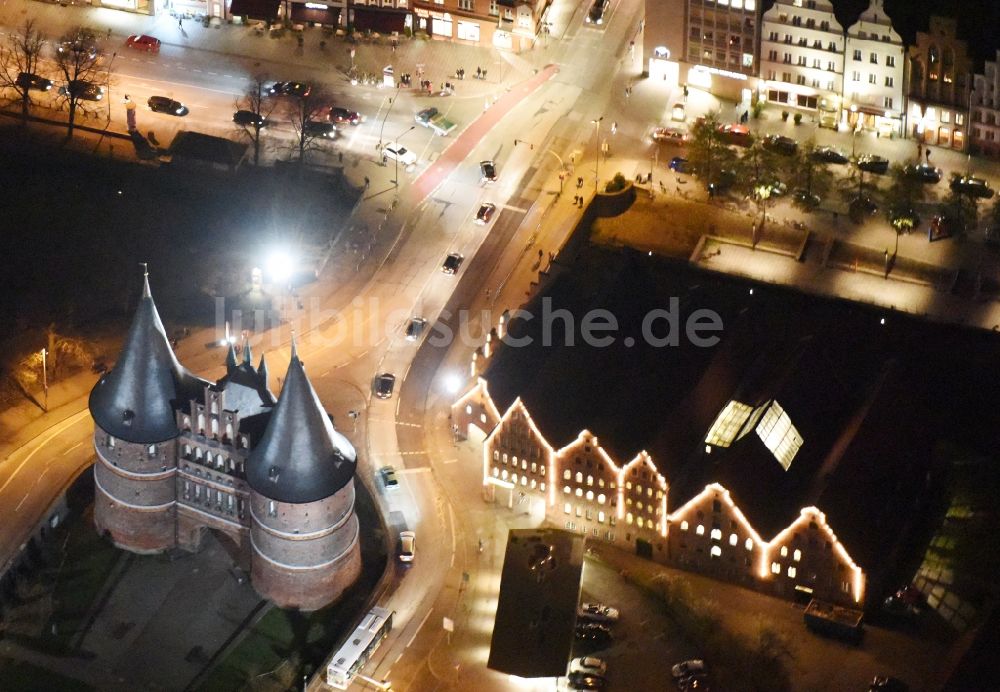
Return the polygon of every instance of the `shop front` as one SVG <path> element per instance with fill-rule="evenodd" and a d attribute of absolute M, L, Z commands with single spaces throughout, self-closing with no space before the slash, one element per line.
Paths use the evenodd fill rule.
<path fill-rule="evenodd" d="M 349 10 L 348 23 L 357 30 L 378 32 L 384 34 L 403 33 L 405 28 L 411 26 L 411 17 L 407 10 L 398 8 L 354 5 L 352 4 Z"/>
<path fill-rule="evenodd" d="M 676 88 L 679 82 L 680 68 L 678 61 L 671 60 L 671 54 L 668 48 L 664 46 L 658 46 L 654 48 L 653 53 L 648 62 L 648 70 L 649 78 L 653 81 L 669 88 Z"/>
<path fill-rule="evenodd" d="M 689 86 L 704 90 L 719 98 L 734 101 L 741 104 L 745 102 L 749 108 L 749 99 L 748 92 L 752 93 L 753 88 L 750 78 L 746 75 L 741 73 L 703 65 L 695 65 L 688 70 L 686 82 Z"/>
<path fill-rule="evenodd" d="M 866 105 L 853 104 L 848 108 L 844 108 L 843 117 L 845 124 L 845 129 L 849 131 L 861 131 L 874 132 L 881 137 L 894 137 L 902 134 L 902 122 L 900 113 L 889 110 L 881 109 Z"/>
<path fill-rule="evenodd" d="M 230 17 L 239 16 L 257 20 L 270 21 L 277 19 L 280 2 L 280 0 L 231 0 L 228 13 Z"/>
<path fill-rule="evenodd" d="M 332 27 L 339 26 L 341 11 L 341 7 L 328 5 L 324 3 L 310 2 L 292 2 L 290 11 L 290 15 L 293 22 L 307 24 L 314 24 Z"/>
<path fill-rule="evenodd" d="M 966 146 L 965 122 L 966 114 L 951 107 L 926 106 L 916 103 L 912 103 L 910 113 L 911 133 L 914 138 L 928 145 L 945 147 L 957 150 L 964 150 Z"/>
<path fill-rule="evenodd" d="M 93 6 L 126 11 L 150 15 L 166 9 L 165 0 L 159 0 L 154 4 L 154 0 L 92 0 Z"/>

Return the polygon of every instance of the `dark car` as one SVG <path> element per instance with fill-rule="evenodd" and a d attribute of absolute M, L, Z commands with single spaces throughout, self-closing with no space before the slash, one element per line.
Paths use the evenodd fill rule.
<path fill-rule="evenodd" d="M 907 684 L 898 678 L 887 676 L 880 676 L 875 676 L 869 688 L 869 692 L 908 692 L 909 688 Z"/>
<path fill-rule="evenodd" d="M 304 124 L 304 133 L 313 137 L 319 137 L 331 139 L 335 138 L 336 134 L 336 127 L 332 122 L 314 121 L 306 121 Z"/>
<path fill-rule="evenodd" d="M 442 270 L 444 273 L 453 275 L 456 274 L 462 263 L 464 261 L 464 257 L 460 254 L 456 253 L 451 253 L 446 258 L 442 266 Z"/>
<path fill-rule="evenodd" d="M 607 685 L 607 681 L 604 677 L 590 673 L 579 672 L 570 673 L 567 679 L 570 689 L 575 690 L 601 690 L 605 689 Z"/>
<path fill-rule="evenodd" d="M 145 34 L 141 35 L 132 35 L 127 38 L 125 46 L 139 50 L 143 50 L 147 52 L 158 53 L 160 49 L 161 42 L 157 38 Z"/>
<path fill-rule="evenodd" d="M 480 161 L 481 180 L 484 182 L 495 182 L 497 179 L 497 175 L 495 163 L 492 160 Z"/>
<path fill-rule="evenodd" d="M 769 135 L 764 139 L 763 144 L 764 148 L 779 154 L 786 156 L 792 156 L 796 154 L 798 150 L 798 145 L 796 141 L 789 137 L 781 135 Z"/>
<path fill-rule="evenodd" d="M 396 379 L 394 375 L 390 373 L 384 373 L 376 376 L 373 386 L 373 390 L 376 397 L 382 399 L 388 399 L 392 396 Z"/>
<path fill-rule="evenodd" d="M 819 196 L 804 189 L 798 189 L 793 192 L 793 199 L 800 205 L 811 209 L 819 206 L 822 200 Z"/>
<path fill-rule="evenodd" d="M 273 96 L 281 96 L 285 95 L 303 98 L 309 96 L 311 92 L 311 86 L 307 84 L 298 82 L 286 81 L 284 82 L 278 82 L 269 88 L 268 93 Z"/>
<path fill-rule="evenodd" d="M 917 165 L 907 165 L 904 169 L 904 175 L 908 177 L 924 183 L 935 184 L 941 181 L 942 175 L 941 169 L 925 164 L 919 164 Z"/>
<path fill-rule="evenodd" d="M 238 125 L 246 127 L 264 127 L 266 123 L 266 119 L 261 115 L 250 110 L 238 110 L 233 117 L 233 122 Z"/>
<path fill-rule="evenodd" d="M 688 167 L 687 169 L 688 160 L 680 156 L 674 157 L 669 161 L 668 168 L 678 173 L 688 173 Z"/>
<path fill-rule="evenodd" d="M 603 24 L 603 16 L 607 6 L 607 0 L 594 0 L 594 1 L 585 19 L 586 23 L 590 23 L 599 25 Z"/>
<path fill-rule="evenodd" d="M 72 53 L 80 54 L 92 60 L 96 58 L 97 54 L 97 40 L 96 35 L 91 29 L 81 29 L 74 35 L 67 36 L 57 47 L 57 52 L 61 54 Z"/>
<path fill-rule="evenodd" d="M 737 179 L 736 172 L 729 170 L 719 171 L 715 181 L 708 184 L 706 188 L 711 196 L 729 189 L 734 185 Z"/>
<path fill-rule="evenodd" d="M 411 341 L 415 341 L 420 337 L 426 326 L 427 320 L 420 317 L 411 317 L 407 324 L 405 331 L 406 339 Z"/>
<path fill-rule="evenodd" d="M 22 89 L 46 91 L 52 90 L 53 82 L 36 74 L 25 72 L 20 72 L 15 82 L 17 86 Z"/>
<path fill-rule="evenodd" d="M 340 125 L 344 124 L 357 125 L 362 121 L 360 114 L 345 108 L 339 107 L 334 107 L 330 109 L 329 118 L 331 122 Z"/>
<path fill-rule="evenodd" d="M 399 485 L 398 479 L 394 467 L 387 465 L 379 469 L 379 474 L 383 484 L 386 489 L 396 489 Z"/>
<path fill-rule="evenodd" d="M 826 163 L 837 164 L 847 164 L 849 161 L 849 157 L 838 149 L 828 146 L 822 146 L 815 149 L 811 155 L 813 159 Z"/>
<path fill-rule="evenodd" d="M 950 189 L 954 192 L 965 194 L 975 197 L 987 199 L 993 197 L 994 192 L 990 187 L 988 182 L 982 179 L 973 177 L 955 177 L 950 184 Z"/>
<path fill-rule="evenodd" d="M 64 86 L 59 88 L 60 94 L 71 96 L 77 99 L 97 101 L 102 100 L 104 96 L 104 90 L 101 86 L 85 80 L 72 80 Z"/>
<path fill-rule="evenodd" d="M 889 165 L 889 160 L 881 156 L 870 154 L 861 155 L 857 160 L 857 164 L 858 168 L 866 172 L 877 174 L 883 174 L 887 173 Z"/>
<path fill-rule="evenodd" d="M 476 216 L 475 223 L 482 225 L 488 224 L 492 218 L 496 210 L 496 205 L 488 202 L 482 204 L 479 208 Z"/>
<path fill-rule="evenodd" d="M 187 107 L 175 100 L 162 96 L 153 96 L 148 99 L 147 104 L 150 109 L 154 112 L 167 114 L 177 116 L 185 116 L 188 112 Z"/>
<path fill-rule="evenodd" d="M 709 682 L 707 674 L 702 673 L 696 674 L 677 680 L 678 689 L 682 692 L 708 692 L 709 688 Z"/>
<path fill-rule="evenodd" d="M 859 223 L 866 216 L 872 216 L 878 213 L 878 206 L 870 196 L 860 196 L 853 199 L 849 205 L 849 212 L 851 219 Z"/>
<path fill-rule="evenodd" d="M 582 624 L 575 627 L 575 640 L 585 643 L 600 647 L 605 647 L 613 641 L 613 637 L 610 630 L 607 626 L 599 624 Z"/>

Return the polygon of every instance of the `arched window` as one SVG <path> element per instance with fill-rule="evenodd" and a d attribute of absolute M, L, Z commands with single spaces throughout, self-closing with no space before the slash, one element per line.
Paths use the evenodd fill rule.
<path fill-rule="evenodd" d="M 570 503 L 565 503 L 564 508 L 564 513 L 567 514 L 571 514 L 572 508 Z"/>
<path fill-rule="evenodd" d="M 750 537 L 745 540 L 745 547 L 747 551 L 751 551 L 753 548 L 753 541 Z"/>
<path fill-rule="evenodd" d="M 575 477 L 575 481 L 578 483 L 582 483 L 583 481 L 583 475 L 581 472 L 577 472 Z"/>
<path fill-rule="evenodd" d="M 775 574 L 780 574 L 781 570 L 780 564 L 777 562 L 772 562 L 771 569 L 772 573 Z"/>
<path fill-rule="evenodd" d="M 565 469 L 563 475 L 564 480 L 570 480 L 572 476 L 570 469 Z"/>
<path fill-rule="evenodd" d="M 217 414 L 218 412 L 218 403 L 216 399 L 212 399 L 210 408 L 210 412 L 213 414 Z"/>
<path fill-rule="evenodd" d="M 801 557 L 801 552 L 799 549 L 795 549 L 793 553 L 793 560 L 797 562 L 800 561 Z"/>
<path fill-rule="evenodd" d="M 716 545 L 711 547 L 710 553 L 711 557 L 720 557 L 722 552 L 720 546 Z"/>
<path fill-rule="evenodd" d="M 226 423 L 225 434 L 227 440 L 232 440 L 234 432 L 233 425 L 231 421 Z"/>
<path fill-rule="evenodd" d="M 718 541 L 722 539 L 722 533 L 720 529 L 712 529 L 710 536 L 711 540 Z"/>
<path fill-rule="evenodd" d="M 787 557 L 788 553 L 788 549 L 787 546 L 782 546 L 780 550 L 780 553 L 781 557 Z"/>
<path fill-rule="evenodd" d="M 577 497 L 581 497 L 583 496 L 583 492 L 582 488 L 576 488 L 575 493 L 575 494 Z"/>
<path fill-rule="evenodd" d="M 111 449 L 115 448 L 115 439 L 112 435 L 108 435 L 106 441 L 107 447 Z"/>
<path fill-rule="evenodd" d="M 597 496 L 597 500 L 599 504 L 605 504 L 606 499 L 605 495 L 602 493 Z"/>
<path fill-rule="evenodd" d="M 217 438 L 219 429 L 219 423 L 217 419 L 213 418 L 211 421 L 211 433 L 213 438 Z"/>
<path fill-rule="evenodd" d="M 586 499 L 589 501 L 593 501 L 594 497 L 594 495 L 593 491 L 587 491 L 586 495 Z"/>
<path fill-rule="evenodd" d="M 589 486 L 593 486 L 594 482 L 594 478 L 592 475 L 588 475 L 587 478 L 587 485 Z"/>
<path fill-rule="evenodd" d="M 705 531 L 704 526 L 700 524 L 696 527 L 696 534 L 700 536 L 704 535 Z"/>
<path fill-rule="evenodd" d="M 733 533 L 732 533 L 729 538 L 729 544 L 732 546 L 736 546 L 738 543 L 738 538 L 737 534 Z"/>
<path fill-rule="evenodd" d="M 685 520 L 681 522 L 680 527 L 681 531 L 687 531 L 689 526 L 687 521 Z"/>
<path fill-rule="evenodd" d="M 644 526 L 644 520 L 641 516 L 637 518 L 636 522 L 639 528 L 643 528 Z"/>

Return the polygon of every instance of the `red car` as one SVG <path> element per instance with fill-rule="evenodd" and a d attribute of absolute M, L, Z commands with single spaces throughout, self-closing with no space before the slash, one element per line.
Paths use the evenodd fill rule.
<path fill-rule="evenodd" d="M 148 35 L 130 35 L 126 41 L 126 46 L 132 48 L 149 52 L 158 53 L 162 42 L 158 39 Z"/>

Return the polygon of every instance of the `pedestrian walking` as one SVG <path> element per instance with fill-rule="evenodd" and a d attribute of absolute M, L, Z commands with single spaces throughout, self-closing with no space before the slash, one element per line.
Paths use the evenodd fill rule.
<path fill-rule="evenodd" d="M 578 205 L 579 195 L 574 195 L 574 205 Z"/>
<path fill-rule="evenodd" d="M 182 29 L 182 20 L 180 17 L 178 20 L 178 28 L 181 29 Z"/>
<path fill-rule="evenodd" d="M 580 189 L 583 187 L 584 181 L 583 177 L 578 177 L 577 182 L 577 188 Z"/>
<path fill-rule="evenodd" d="M 929 160 L 931 152 L 928 146 L 925 151 L 925 158 L 927 163 L 929 164 Z"/>
<path fill-rule="evenodd" d="M 370 185 L 370 180 L 368 176 L 364 176 L 364 190 L 366 191 L 369 189 Z"/>
<path fill-rule="evenodd" d="M 343 162 L 343 153 L 342 151 L 338 151 L 338 163 L 342 164 Z"/>
<path fill-rule="evenodd" d="M 584 196 L 580 196 L 578 205 L 582 210 L 584 200 Z"/>

